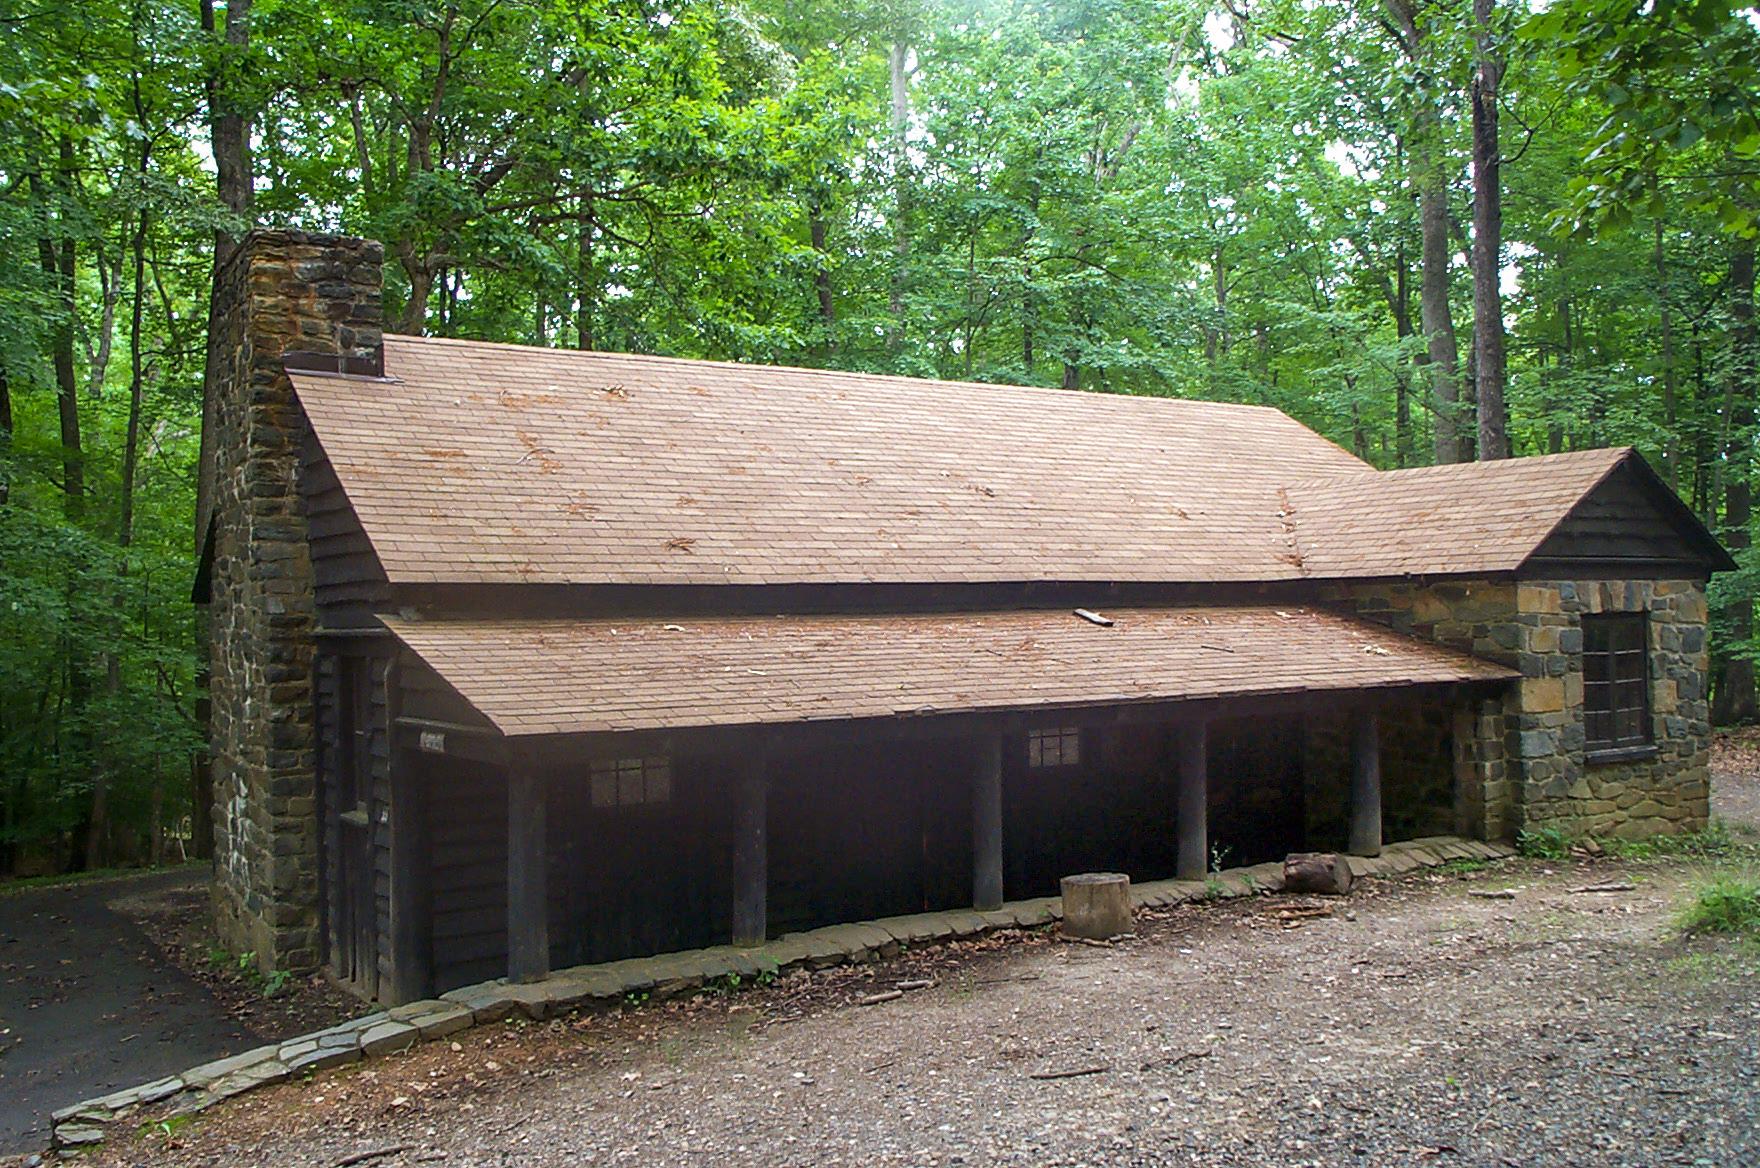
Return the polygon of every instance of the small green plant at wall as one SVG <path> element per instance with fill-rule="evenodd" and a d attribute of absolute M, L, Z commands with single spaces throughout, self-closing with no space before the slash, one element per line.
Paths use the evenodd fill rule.
<path fill-rule="evenodd" d="M 1563 860 L 1569 858 L 1572 842 L 1571 837 L 1561 828 L 1553 826 L 1534 829 L 1523 829 L 1517 835 L 1517 849 L 1521 855 L 1531 858 L 1554 860 Z"/>
<path fill-rule="evenodd" d="M 1679 923 L 1687 932 L 1760 937 L 1760 878 L 1751 874 L 1741 875 L 1726 874 L 1715 877 L 1695 888 L 1693 899 L 1680 914 Z"/>
<path fill-rule="evenodd" d="M 1609 856 L 1629 859 L 1649 859 L 1659 857 L 1715 858 L 1728 855 L 1740 847 L 1725 820 L 1714 819 L 1702 831 L 1677 834 L 1658 834 L 1634 840 L 1608 839 L 1596 841 Z"/>
<path fill-rule="evenodd" d="M 293 981 L 293 975 L 285 969 L 276 969 L 264 975 L 257 966 L 257 956 L 254 950 L 233 954 L 221 947 L 210 947 L 207 955 L 209 964 L 219 971 L 232 974 L 253 985 L 263 998 L 273 998 L 284 992 Z"/>

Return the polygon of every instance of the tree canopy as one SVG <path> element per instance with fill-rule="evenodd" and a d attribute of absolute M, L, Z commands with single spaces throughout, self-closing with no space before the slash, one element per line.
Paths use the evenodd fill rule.
<path fill-rule="evenodd" d="M 1344 0 L 854 0 L 92 0 L 0 0 L 0 857 L 16 871 L 149 859 L 192 833 L 191 762 L 201 742 L 198 635 L 191 605 L 195 478 L 213 258 L 252 224 L 372 235 L 387 246 L 387 323 L 405 332 L 1271 404 L 1384 468 L 1511 453 L 1635 444 L 1745 564 L 1716 586 L 1722 716 L 1754 716 L 1751 518 L 1755 373 L 1754 242 L 1760 198 L 1760 42 L 1754 10 L 1714 0 Z"/>

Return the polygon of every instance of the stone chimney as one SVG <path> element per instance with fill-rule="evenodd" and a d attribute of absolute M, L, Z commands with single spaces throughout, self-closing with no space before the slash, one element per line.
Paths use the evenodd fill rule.
<path fill-rule="evenodd" d="M 215 871 L 213 897 L 219 936 L 234 952 L 254 952 L 261 969 L 309 970 L 320 962 L 319 855 L 313 704 L 314 623 L 313 582 L 297 477 L 308 427 L 283 365 L 377 374 L 382 368 L 381 302 L 383 249 L 373 241 L 289 231 L 260 231 L 247 236 L 217 276 L 215 338 L 220 375 L 205 406 L 198 519 L 206 542 L 206 593 L 209 605 L 210 719 Z"/>

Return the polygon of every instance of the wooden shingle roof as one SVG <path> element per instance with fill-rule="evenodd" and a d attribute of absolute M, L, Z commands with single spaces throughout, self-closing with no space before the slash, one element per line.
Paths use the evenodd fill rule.
<path fill-rule="evenodd" d="M 511 737 L 1043 709 L 1449 683 L 1502 681 L 1518 676 L 1509 669 L 1328 610 L 1303 607 L 1188 607 L 1108 611 L 1114 625 L 1102 628 L 1065 610 L 763 617 L 427 620 L 382 617 L 396 636 L 504 734 Z"/>
<path fill-rule="evenodd" d="M 1566 515 L 1632 451 L 1619 448 L 1478 463 L 1453 464 L 1383 472 L 1367 476 L 1335 476 L 1295 482 L 1288 487 L 1298 551 L 1305 572 L 1318 578 L 1385 577 L 1514 571 L 1529 557 Z"/>
<path fill-rule="evenodd" d="M 1366 468 L 1357 459 L 1281 413 L 1269 408 L 387 336 L 384 381 L 293 372 L 300 401 L 392 583 L 780 583 L 1281 579 L 1298 575 L 1274 498 L 1281 482 Z"/>
<path fill-rule="evenodd" d="M 289 371 L 314 431 L 391 584 L 735 584 L 960 583 L 1033 581 L 1214 583 L 1498 573 L 1517 571 L 1617 468 L 1632 467 L 1662 521 L 1709 571 L 1728 567 L 1728 556 L 1629 449 L 1379 472 L 1276 410 L 1251 406 L 387 336 L 384 380 Z"/>

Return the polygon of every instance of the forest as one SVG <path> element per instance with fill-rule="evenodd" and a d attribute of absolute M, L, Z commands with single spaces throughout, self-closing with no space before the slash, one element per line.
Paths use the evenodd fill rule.
<path fill-rule="evenodd" d="M 1736 553 L 1743 569 L 1715 581 L 1717 720 L 1755 718 L 1752 515 L 1756 375 L 1755 212 L 1760 206 L 1760 34 L 1754 9 L 1707 0 L 365 0 L 0 0 L 0 875 L 158 862 L 202 854 L 202 666 L 193 604 L 195 476 L 213 267 L 254 224 L 345 231 L 385 242 L 388 328 L 412 333 L 1273 404 L 1382 468 L 1634 444 Z"/>

